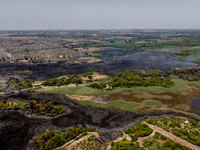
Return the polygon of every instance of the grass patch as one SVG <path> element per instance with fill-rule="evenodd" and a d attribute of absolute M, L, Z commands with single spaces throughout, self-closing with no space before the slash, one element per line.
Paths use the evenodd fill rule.
<path fill-rule="evenodd" d="M 142 105 L 143 104 L 146 106 L 154 107 L 159 108 L 163 107 L 161 108 L 167 107 L 167 106 L 163 104 L 159 101 L 153 100 L 145 100 L 147 101 L 143 101 Z"/>
<path fill-rule="evenodd" d="M 108 102 L 104 104 L 105 103 L 100 103 L 89 101 L 80 101 L 76 100 L 78 103 L 84 106 L 87 106 L 100 107 L 113 108 L 117 108 L 126 111 L 133 111 L 137 109 L 137 107 L 141 106 L 141 104 L 140 103 L 130 102 L 125 102 L 121 100 L 117 100 Z"/>
<path fill-rule="evenodd" d="M 24 71 L 20 70 L 16 70 L 12 72 L 15 74 L 17 74 L 22 75 L 20 74 L 24 75 L 29 73 L 29 71 L 25 70 Z"/>
<path fill-rule="evenodd" d="M 67 94 L 71 95 L 75 95 L 90 96 L 98 96 L 96 95 L 101 96 L 106 95 L 112 92 L 110 91 L 104 91 L 97 89 L 92 88 L 85 86 L 80 86 L 76 87 L 65 87 L 57 88 L 48 90 L 40 89 L 35 90 L 39 92 L 55 93 Z"/>
<path fill-rule="evenodd" d="M 25 106 L 29 103 L 27 102 L 20 101 L 16 101 L 13 99 L 7 99 L 9 100 L 4 100 L 0 101 L 0 109 L 4 110 L 5 109 L 21 109 L 25 108 Z"/>
<path fill-rule="evenodd" d="M 153 108 L 164 108 L 162 109 L 170 108 L 178 110 L 184 111 L 188 110 L 191 106 L 190 100 L 194 97 L 200 96 L 200 93 L 194 89 L 198 88 L 200 89 L 199 85 L 200 81 L 194 81 L 190 82 L 182 79 L 172 74 L 170 77 L 175 84 L 173 87 L 169 88 L 155 86 L 149 87 L 134 87 L 130 88 L 118 87 L 111 90 L 104 91 L 99 89 L 88 87 L 89 86 L 67 87 L 68 86 L 63 87 L 46 90 L 41 88 L 34 89 L 39 92 L 54 93 L 58 93 L 72 95 L 83 96 L 106 97 L 113 100 L 104 104 L 91 101 L 77 101 L 82 105 L 86 106 L 87 105 L 101 107 L 110 107 L 119 108 L 123 110 L 130 111 L 134 111 L 140 108 L 146 107 Z"/>

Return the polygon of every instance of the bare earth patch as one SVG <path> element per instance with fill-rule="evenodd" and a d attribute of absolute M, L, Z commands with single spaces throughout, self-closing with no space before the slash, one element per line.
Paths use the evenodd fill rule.
<path fill-rule="evenodd" d="M 100 103 L 105 103 L 107 102 L 103 102 L 102 99 L 103 98 L 100 98 L 92 96 L 86 96 L 74 95 L 70 95 L 66 94 L 66 96 L 72 98 L 70 99 L 75 99 L 80 101 L 89 100 Z"/>

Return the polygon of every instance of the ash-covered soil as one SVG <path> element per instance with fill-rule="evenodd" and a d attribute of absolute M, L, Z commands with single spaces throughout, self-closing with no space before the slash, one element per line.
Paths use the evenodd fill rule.
<path fill-rule="evenodd" d="M 21 79 L 45 80 L 46 79 L 57 77 L 68 74 L 69 75 L 76 74 L 80 74 L 86 72 L 97 72 L 108 75 L 113 75 L 127 70 L 142 69 L 149 69 L 170 70 L 173 68 L 189 66 L 195 65 L 194 63 L 190 63 L 171 60 L 168 56 L 169 52 L 153 51 L 125 51 L 125 52 L 117 50 L 106 50 L 97 52 L 102 54 L 101 59 L 103 61 L 89 64 L 87 63 L 72 63 L 65 61 L 59 61 L 54 63 L 38 64 L 29 64 L 27 65 L 19 63 L 10 63 L 8 62 L 0 63 L 0 76 L 3 76 L 7 78 L 13 77 L 17 77 Z M 15 70 L 28 70 L 31 72 L 26 75 L 16 75 L 11 72 Z"/>
<path fill-rule="evenodd" d="M 28 94 L 24 92 L 20 92 L 22 93 L 4 96 L 0 98 L 0 100 L 9 98 L 13 98 L 19 100 L 23 100 L 27 101 L 32 100 L 51 100 L 63 105 L 67 107 L 67 112 L 54 117 L 27 115 L 21 110 L 6 110 L 0 111 L 0 149 L 13 150 L 22 150 L 29 149 L 29 143 L 32 139 L 40 134 L 42 130 L 58 130 L 63 132 L 70 127 L 84 126 L 95 128 L 97 131 L 102 132 L 104 141 L 109 141 L 119 136 L 122 131 L 129 127 L 134 125 L 144 119 L 145 113 L 133 113 L 121 112 L 109 109 L 99 108 L 90 108 L 84 107 L 71 100 L 66 98 L 64 95 L 56 94 L 40 93 L 36 93 Z M 160 112 L 153 112 L 148 114 L 148 116 L 154 117 L 160 117 L 171 116 L 179 115 L 184 116 L 181 114 L 176 114 L 173 112 L 169 112 L 164 115 Z"/>

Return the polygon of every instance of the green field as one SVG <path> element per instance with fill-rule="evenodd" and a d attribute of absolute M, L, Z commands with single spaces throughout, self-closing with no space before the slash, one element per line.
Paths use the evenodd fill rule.
<path fill-rule="evenodd" d="M 35 88 L 36 92 L 55 93 L 66 94 L 70 99 L 70 95 L 94 97 L 100 98 L 101 97 L 106 97 L 112 101 L 103 102 L 88 100 L 79 100 L 71 98 L 76 101 L 80 104 L 84 106 L 102 107 L 119 109 L 121 110 L 128 111 L 153 110 L 151 109 L 167 110 L 165 109 L 185 111 L 190 109 L 191 105 L 190 100 L 194 97 L 200 96 L 200 93 L 195 89 L 200 89 L 199 85 L 200 81 L 195 81 L 191 82 L 183 80 L 178 77 L 174 75 L 170 75 L 171 80 L 176 84 L 173 87 L 169 88 L 155 86 L 147 87 L 137 87 L 127 88 L 117 87 L 112 90 L 108 90 L 104 91 L 99 89 L 89 87 L 82 84 L 77 87 L 61 86 L 63 87 L 53 87 L 49 89 Z"/>

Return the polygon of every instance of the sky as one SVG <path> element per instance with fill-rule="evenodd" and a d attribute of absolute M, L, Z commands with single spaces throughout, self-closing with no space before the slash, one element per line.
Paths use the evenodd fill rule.
<path fill-rule="evenodd" d="M 200 29 L 200 0 L 0 0 L 0 30 L 68 30 L 91 29 Z"/>

